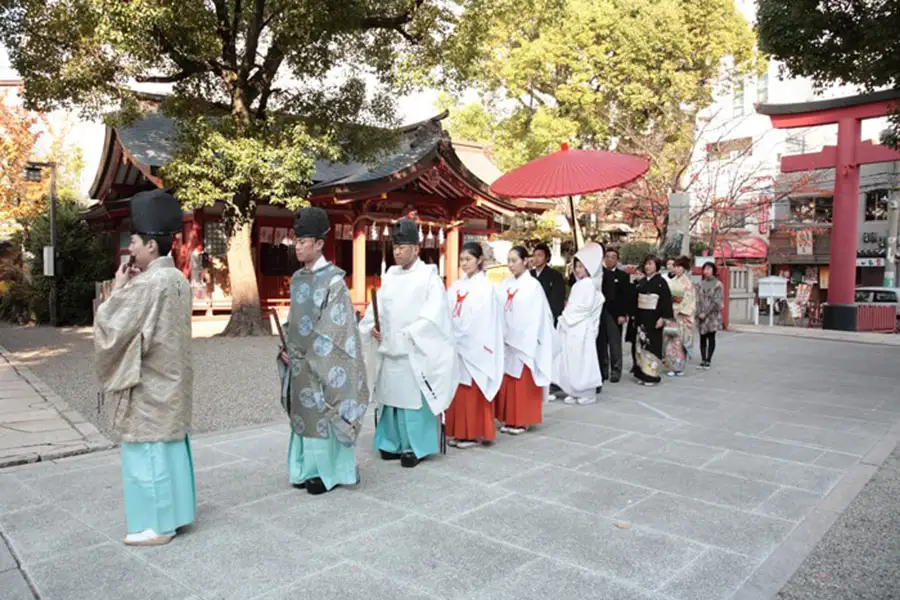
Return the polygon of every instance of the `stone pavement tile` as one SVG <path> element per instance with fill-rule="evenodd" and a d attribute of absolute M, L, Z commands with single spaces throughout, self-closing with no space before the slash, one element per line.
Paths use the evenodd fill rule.
<path fill-rule="evenodd" d="M 239 456 L 221 451 L 215 446 L 203 446 L 199 448 L 194 448 L 192 444 L 191 452 L 195 473 L 197 472 L 227 464 L 238 463 L 248 460 Z"/>
<path fill-rule="evenodd" d="M 11 551 L 2 539 L 0 539 L 0 573 L 14 569 L 17 569 L 18 564 Z"/>
<path fill-rule="evenodd" d="M 192 447 L 205 447 L 252 438 L 264 436 L 270 436 L 275 439 L 279 435 L 265 428 L 262 433 L 259 427 L 246 427 L 221 432 L 209 433 L 202 433 L 192 436 Z"/>
<path fill-rule="evenodd" d="M 761 433 L 762 437 L 793 441 L 818 446 L 824 449 L 833 450 L 854 454 L 864 455 L 878 440 L 877 436 L 846 433 L 807 427 L 785 423 L 776 423 Z"/>
<path fill-rule="evenodd" d="M 796 524 L 791 522 L 666 494 L 658 494 L 622 512 L 618 517 L 631 521 L 636 527 L 645 526 L 705 544 L 711 545 L 759 559 L 765 558 L 788 534 Z"/>
<path fill-rule="evenodd" d="M 810 463 L 814 462 L 821 454 L 820 450 L 790 443 L 761 439 L 737 434 L 733 432 L 683 424 L 666 432 L 659 437 L 662 437 L 733 450 L 799 462 Z"/>
<path fill-rule="evenodd" d="M 290 506 L 289 510 L 268 517 L 264 514 L 256 513 L 252 517 L 268 523 L 281 531 L 288 532 L 305 540 L 316 540 L 323 548 L 342 542 L 371 528 L 384 525 L 402 519 L 407 513 L 392 506 L 371 500 L 354 491 L 338 494 L 336 489 L 325 496 L 315 497 L 301 490 L 291 490 L 296 492 L 293 497 L 286 496 L 281 499 Z M 236 507 L 232 512 L 250 516 L 249 512 L 242 507 Z"/>
<path fill-rule="evenodd" d="M 652 490 L 555 467 L 544 468 L 504 482 L 501 487 L 520 494 L 557 502 L 578 509 L 597 514 L 610 516 L 653 493 Z"/>
<path fill-rule="evenodd" d="M 526 459 L 544 464 L 550 464 L 565 467 L 575 467 L 595 461 L 609 455 L 609 451 L 532 433 L 518 436 L 511 436 L 498 434 L 498 440 L 492 450 L 497 453 Z"/>
<path fill-rule="evenodd" d="M 476 593 L 466 597 L 466 600 L 537 600 L 560 599 L 649 600 L 654 597 L 638 589 L 577 568 L 546 559 L 538 559 L 527 564 L 509 574 L 501 580 Z"/>
<path fill-rule="evenodd" d="M 657 417 L 649 416 L 640 417 L 621 414 L 603 409 L 602 404 L 596 404 L 583 407 L 568 407 L 556 414 L 554 418 L 578 423 L 593 424 L 625 431 L 654 434 L 667 430 L 674 426 L 677 422 Z M 647 403 L 652 405 L 652 401 Z"/>
<path fill-rule="evenodd" d="M 608 441 L 625 435 L 627 432 L 596 425 L 591 425 L 553 419 L 545 419 L 544 423 L 540 428 L 540 434 L 545 436 L 581 444 L 591 447 L 595 447 Z"/>
<path fill-rule="evenodd" d="M 856 464 L 860 461 L 860 457 L 856 455 L 825 451 L 813 464 L 834 469 L 847 470 Z"/>
<path fill-rule="evenodd" d="M 70 514 L 55 507 L 44 506 L 0 515 L 0 525 L 15 553 L 26 566 L 36 562 L 50 559 L 57 554 L 75 549 L 98 545 L 109 540 L 75 518 Z"/>
<path fill-rule="evenodd" d="M 364 494 L 390 504 L 396 508 L 403 509 L 439 519 L 446 519 L 506 496 L 511 493 L 498 487 L 492 487 L 470 480 L 455 480 L 441 474 L 428 472 L 424 467 L 425 463 L 414 469 L 403 469 L 395 460 L 390 466 L 394 467 L 394 476 L 374 476 L 364 477 L 359 487 Z M 445 456 L 433 460 L 447 460 Z"/>
<path fill-rule="evenodd" d="M 490 447 L 477 447 L 469 449 L 459 449 L 449 448 L 447 460 L 436 461 L 432 463 L 423 463 L 422 467 L 433 473 L 444 473 L 464 479 L 471 479 L 489 485 L 498 485 L 504 481 L 532 471 L 543 468 L 543 464 L 496 452 L 496 446 Z"/>
<path fill-rule="evenodd" d="M 192 591 L 127 551 L 124 546 L 108 544 L 61 555 L 42 563 L 28 566 L 27 570 L 42 600 L 95 600 L 104 599 L 127 600 L 186 600 L 192 596 Z"/>
<path fill-rule="evenodd" d="M 754 508 L 776 491 L 777 486 L 724 474 L 711 472 L 631 455 L 621 455 L 584 466 L 578 470 L 615 480 L 618 480 L 670 493 L 715 503 L 750 509 Z"/>
<path fill-rule="evenodd" d="M 36 492 L 25 484 L 17 477 L 12 474 L 0 474 L 0 515 L 9 512 L 34 507 L 43 503 L 41 496 Z"/>
<path fill-rule="evenodd" d="M 822 495 L 791 488 L 782 488 L 762 504 L 754 511 L 766 515 L 798 522 L 807 516 L 823 499 Z"/>
<path fill-rule="evenodd" d="M 0 573 L 0 599 L 5 600 L 34 600 L 34 597 L 28 584 L 19 570 L 15 569 Z"/>
<path fill-rule="evenodd" d="M 382 575 L 372 570 L 353 563 L 343 562 L 335 566 L 305 578 L 289 586 L 260 597 L 253 600 L 296 600 L 300 598 L 313 598 L 321 600 L 438 600 L 438 596 L 431 595 L 412 586 L 398 582 L 391 577 Z"/>
<path fill-rule="evenodd" d="M 52 432 L 71 429 L 71 425 L 56 414 L 49 411 L 31 411 L 23 413 L 14 413 L 6 415 L 8 418 L 2 420 L 2 427 L 9 430 L 25 433 L 35 433 Z"/>
<path fill-rule="evenodd" d="M 41 494 L 43 498 L 55 508 L 64 509 L 92 528 L 107 535 L 118 537 L 124 529 L 124 504 L 121 477 L 121 466 L 114 463 L 87 469 L 82 469 L 71 472 L 65 471 L 57 475 L 29 480 L 28 484 Z"/>
<path fill-rule="evenodd" d="M 799 488 L 822 495 L 832 488 L 839 478 L 843 475 L 842 471 L 754 455 L 736 452 L 730 452 L 722 457 L 714 460 L 704 467 L 708 470 L 727 473 L 761 481 Z"/>
<path fill-rule="evenodd" d="M 198 500 L 208 500 L 225 507 L 235 506 L 264 498 L 270 495 L 290 489 L 285 465 L 264 465 L 250 461 L 224 464 L 204 470 L 202 477 L 197 477 L 196 486 Z"/>
<path fill-rule="evenodd" d="M 673 537 L 663 533 L 639 528 L 617 529 L 614 520 L 601 518 L 585 512 L 517 495 L 467 514 L 453 521 L 465 529 L 530 550 L 543 556 L 568 562 L 600 574 L 643 589 L 655 589 L 702 553 L 703 547 L 690 541 Z"/>
<path fill-rule="evenodd" d="M 234 455 L 238 457 L 256 461 L 269 465 L 286 465 L 290 438 L 291 437 L 267 431 L 262 435 L 217 444 L 213 447 L 219 451 Z"/>
<path fill-rule="evenodd" d="M 726 452 L 724 449 L 670 440 L 663 438 L 638 434 L 628 434 L 630 435 L 603 444 L 603 448 L 625 453 L 634 454 L 648 458 L 656 458 L 681 464 L 687 466 L 699 467 Z"/>
<path fill-rule="evenodd" d="M 534 555 L 524 550 L 490 540 L 480 535 L 421 517 L 411 517 L 368 533 L 337 548 L 335 553 L 347 559 L 370 567 L 387 576 L 395 577 L 441 597 L 458 597 L 489 586 L 514 569 L 532 560 Z"/>
<path fill-rule="evenodd" d="M 696 561 L 661 588 L 661 592 L 670 597 L 680 600 L 728 600 L 758 565 L 758 561 L 716 549 L 710 549 Z"/>
<path fill-rule="evenodd" d="M 176 580 L 188 583 L 191 587 L 219 600 L 246 600 L 263 594 L 287 576 L 298 577 L 324 569 L 340 561 L 315 549 L 321 540 L 307 539 L 292 531 L 283 531 L 210 504 L 198 506 L 197 522 L 167 546 L 131 549 L 132 553 L 155 566 Z"/>

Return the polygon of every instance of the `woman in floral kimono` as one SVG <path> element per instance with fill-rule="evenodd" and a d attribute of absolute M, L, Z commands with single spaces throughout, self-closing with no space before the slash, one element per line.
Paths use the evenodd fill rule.
<path fill-rule="evenodd" d="M 637 362 L 634 367 L 633 372 L 639 383 L 650 386 L 658 384 L 660 380 L 659 372 L 662 366 L 663 346 L 663 328 L 666 320 L 673 317 L 671 293 L 665 279 L 659 274 L 660 260 L 656 256 L 650 255 L 643 260 L 642 267 L 645 277 L 636 284 L 637 299 L 635 315 L 636 335 L 636 354 Z"/>
<path fill-rule="evenodd" d="M 703 265 L 703 273 L 702 280 L 696 285 L 698 330 L 700 335 L 701 361 L 700 368 L 709 369 L 711 365 L 711 360 L 716 347 L 716 332 L 722 328 L 723 321 L 722 314 L 724 303 L 724 292 L 722 283 L 718 279 L 716 265 L 712 262 L 708 262 Z"/>
<path fill-rule="evenodd" d="M 448 297 L 457 355 L 456 391 L 452 403 L 445 413 L 448 444 L 463 449 L 470 448 L 480 443 L 490 443 L 496 439 L 492 402 L 497 394 L 504 376 L 504 351 L 502 315 L 494 287 L 488 280 L 483 270 L 484 257 L 481 245 L 475 242 L 468 242 L 461 247 L 460 266 L 463 276 L 449 288 Z"/>
<path fill-rule="evenodd" d="M 673 311 L 673 318 L 667 322 L 664 330 L 665 338 L 665 365 L 668 370 L 667 377 L 683 376 L 688 355 L 693 350 L 694 332 L 694 322 L 696 303 L 693 283 L 688 274 L 690 267 L 690 259 L 683 256 L 674 261 L 674 276 L 668 282 L 672 297 Z"/>

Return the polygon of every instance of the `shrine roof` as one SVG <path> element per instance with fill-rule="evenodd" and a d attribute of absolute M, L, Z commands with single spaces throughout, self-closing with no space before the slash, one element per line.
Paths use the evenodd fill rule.
<path fill-rule="evenodd" d="M 756 109 L 759 114 L 771 116 L 793 115 L 849 108 L 869 104 L 896 100 L 900 100 L 900 89 L 891 89 L 851 96 L 806 102 L 775 104 L 757 104 Z"/>

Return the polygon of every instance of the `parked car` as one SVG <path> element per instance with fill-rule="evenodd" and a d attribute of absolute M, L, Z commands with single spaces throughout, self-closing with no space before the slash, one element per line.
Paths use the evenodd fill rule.
<path fill-rule="evenodd" d="M 900 332 L 900 288 L 879 287 L 873 286 L 860 287 L 855 289 L 855 302 L 865 304 L 890 304 L 894 305 L 897 312 L 897 327 L 896 331 Z"/>

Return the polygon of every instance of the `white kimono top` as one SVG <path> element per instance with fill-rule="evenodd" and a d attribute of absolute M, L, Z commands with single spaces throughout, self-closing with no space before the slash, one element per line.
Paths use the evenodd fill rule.
<path fill-rule="evenodd" d="M 458 365 L 456 380 L 457 384 L 472 385 L 473 380 L 488 401 L 493 400 L 501 385 L 504 373 L 503 321 L 501 317 L 501 308 L 493 287 L 483 272 L 478 272 L 471 278 L 464 275 L 452 285 L 447 294 L 453 328 Z"/>
<path fill-rule="evenodd" d="M 523 367 L 527 366 L 531 371 L 536 384 L 540 387 L 546 387 L 555 379 L 553 371 L 555 355 L 559 352 L 558 338 L 554 327 L 552 314 L 541 284 L 527 271 L 518 277 L 509 277 L 496 287 L 503 313 L 505 350 L 504 373 L 517 379 L 521 377 Z"/>
<path fill-rule="evenodd" d="M 368 380 L 375 402 L 404 409 L 420 409 L 423 396 L 432 413 L 437 415 L 445 411 L 451 402 L 456 388 L 456 357 L 452 327 L 445 288 L 435 266 L 417 260 L 410 268 L 404 269 L 397 265 L 391 267 L 382 278 L 382 285 L 377 294 L 382 341 L 379 345 L 370 335 L 375 326 L 373 306 L 369 305 L 359 328 L 365 352 Z"/>

